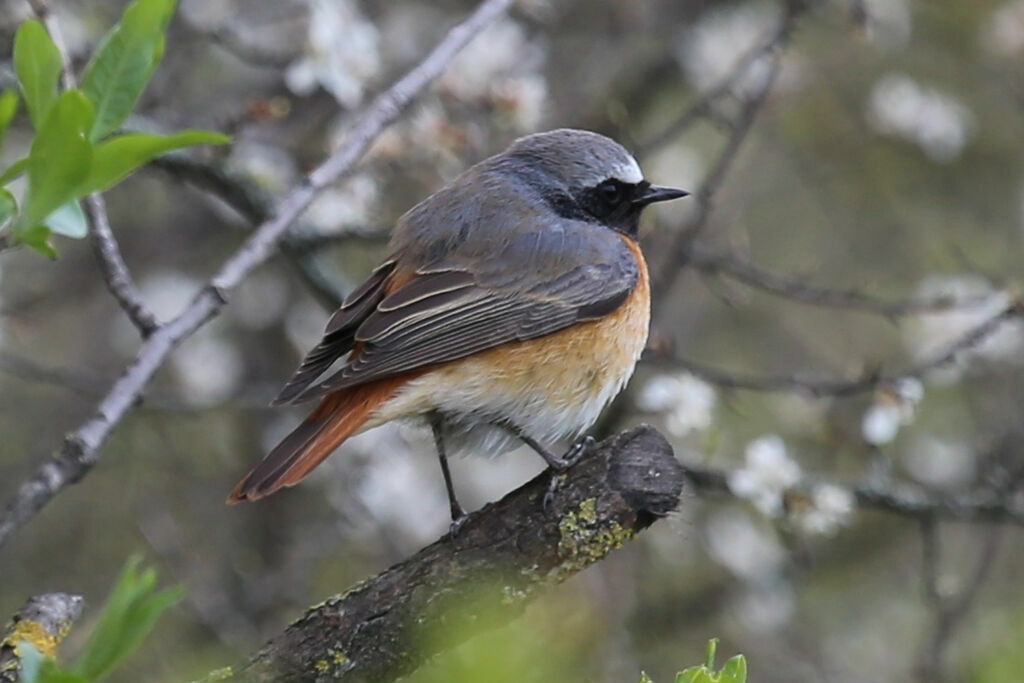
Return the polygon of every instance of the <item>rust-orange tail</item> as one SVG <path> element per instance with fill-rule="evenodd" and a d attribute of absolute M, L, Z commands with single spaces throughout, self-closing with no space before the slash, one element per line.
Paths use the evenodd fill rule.
<path fill-rule="evenodd" d="M 398 388 L 408 380 L 409 376 L 399 376 L 340 391 L 327 395 L 309 416 L 246 475 L 233 490 L 227 500 L 230 505 L 245 500 L 256 500 L 285 487 L 295 485 L 317 466 L 346 439 L 357 431 L 377 408 L 393 396 Z"/>

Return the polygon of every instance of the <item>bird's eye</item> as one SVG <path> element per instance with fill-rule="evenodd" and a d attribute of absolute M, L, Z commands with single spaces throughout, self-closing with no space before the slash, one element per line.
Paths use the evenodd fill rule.
<path fill-rule="evenodd" d="M 610 205 L 616 205 L 623 199 L 623 190 L 620 184 L 613 180 L 609 180 L 600 184 L 597 189 L 602 199 Z"/>

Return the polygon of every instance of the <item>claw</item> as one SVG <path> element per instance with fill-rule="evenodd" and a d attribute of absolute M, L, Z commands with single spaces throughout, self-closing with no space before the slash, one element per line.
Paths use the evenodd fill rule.
<path fill-rule="evenodd" d="M 548 487 L 542 499 L 542 505 L 543 509 L 546 513 L 550 513 L 552 510 L 556 493 L 564 477 L 556 472 L 552 472 Z"/>
<path fill-rule="evenodd" d="M 462 528 L 469 518 L 469 514 L 463 513 L 457 517 L 454 517 L 449 528 L 449 535 L 451 539 L 457 538 Z"/>
<path fill-rule="evenodd" d="M 594 437 L 588 435 L 574 443 L 562 459 L 566 467 L 570 467 L 580 461 L 596 444 Z"/>

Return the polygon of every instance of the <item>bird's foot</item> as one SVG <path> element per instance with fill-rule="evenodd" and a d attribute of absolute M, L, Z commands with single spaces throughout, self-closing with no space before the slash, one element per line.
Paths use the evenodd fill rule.
<path fill-rule="evenodd" d="M 548 461 L 553 471 L 548 488 L 543 497 L 543 506 L 545 511 L 551 511 L 555 495 L 564 478 L 563 472 L 579 462 L 596 444 L 596 440 L 590 436 L 586 436 L 573 444 L 563 457 Z"/>
<path fill-rule="evenodd" d="M 449 529 L 449 535 L 451 539 L 455 538 L 461 533 L 462 528 L 469 518 L 469 514 L 463 514 L 465 515 L 452 520 Z"/>
<path fill-rule="evenodd" d="M 469 518 L 469 514 L 465 512 L 461 506 L 455 500 L 451 501 L 451 516 L 452 520 L 449 529 L 450 538 L 454 539 L 458 536 L 462 528 Z"/>
<path fill-rule="evenodd" d="M 587 455 L 596 444 L 594 437 L 588 435 L 576 441 L 562 458 L 564 464 L 564 470 L 578 463 L 583 457 Z"/>

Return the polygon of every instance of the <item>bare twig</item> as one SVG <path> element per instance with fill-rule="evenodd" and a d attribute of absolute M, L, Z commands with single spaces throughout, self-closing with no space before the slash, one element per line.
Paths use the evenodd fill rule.
<path fill-rule="evenodd" d="M 269 258 L 284 233 L 324 188 L 346 176 L 371 143 L 401 112 L 421 90 L 438 75 L 464 46 L 511 5 L 513 0 L 485 0 L 464 22 L 452 28 L 432 52 L 390 88 L 378 96 L 354 124 L 344 144 L 278 202 L 273 213 L 227 261 L 179 316 L 161 326 L 145 340 L 136 357 L 98 405 L 95 414 L 66 438 L 63 446 L 54 457 L 45 462 L 31 479 L 23 483 L 0 515 L 0 544 L 6 541 L 16 529 L 30 519 L 59 492 L 87 474 L 98 460 L 100 447 L 143 392 L 154 374 L 173 349 L 219 312 L 225 301 L 226 293 L 240 283 L 250 272 Z"/>
<path fill-rule="evenodd" d="M 737 59 L 728 73 L 714 86 L 702 94 L 700 98 L 660 131 L 635 147 L 638 157 L 645 156 L 667 144 L 687 130 L 700 119 L 713 116 L 713 107 L 721 100 L 733 95 L 739 82 L 748 76 L 753 65 L 763 58 L 770 55 L 786 42 L 793 26 L 791 12 L 789 12 L 763 43 L 755 46 Z"/>
<path fill-rule="evenodd" d="M 21 660 L 25 654 L 23 644 L 28 643 L 45 657 L 55 657 L 57 649 L 72 625 L 80 617 L 84 604 L 83 599 L 79 596 L 60 593 L 52 593 L 32 597 L 14 616 L 3 632 L 0 642 L 0 683 L 16 683 L 20 680 Z"/>
<path fill-rule="evenodd" d="M 986 488 L 945 496 L 930 495 L 910 486 L 901 486 L 898 490 L 881 486 L 875 483 L 852 485 L 834 484 L 851 492 L 858 507 L 863 510 L 873 510 L 911 519 L 931 519 L 983 524 L 1008 524 L 1024 526 L 1024 507 L 1001 492 Z M 728 471 L 700 467 L 695 465 L 684 465 L 687 478 L 698 495 L 735 497 L 728 486 Z"/>
<path fill-rule="evenodd" d="M 159 326 L 155 316 L 148 310 L 128 270 L 109 222 L 104 201 L 100 193 L 94 193 L 84 200 L 84 210 L 88 228 L 102 273 L 108 289 L 144 338 L 148 336 Z M 44 24 L 59 52 L 62 62 L 62 82 L 65 89 L 77 87 L 69 56 L 65 47 L 58 22 L 52 13 L 46 0 L 30 0 L 31 8 Z"/>
<path fill-rule="evenodd" d="M 232 173 L 221 165 L 199 161 L 180 153 L 168 155 L 153 161 L 152 165 L 179 179 L 219 198 L 252 223 L 258 223 L 269 216 L 274 199 L 267 193 L 244 178 Z M 340 241 L 343 236 L 337 235 L 325 236 L 305 234 L 298 226 L 293 226 L 281 240 L 281 249 L 309 289 L 323 306 L 329 310 L 335 310 L 345 296 L 336 280 L 327 274 L 317 261 L 317 251 L 324 246 Z"/>
<path fill-rule="evenodd" d="M 806 378 L 795 375 L 758 375 L 739 373 L 712 367 L 688 359 L 644 355 L 644 361 L 652 365 L 682 369 L 710 383 L 723 388 L 768 392 L 795 392 L 817 397 L 831 396 L 842 397 L 861 394 L 906 378 L 923 378 L 933 371 L 943 367 L 956 360 L 957 356 L 978 346 L 1010 319 L 1024 317 L 1024 302 L 1015 302 L 967 331 L 934 356 L 912 365 L 902 371 L 889 373 L 873 372 L 854 379 L 822 379 Z"/>
<path fill-rule="evenodd" d="M 765 56 L 768 60 L 767 72 L 755 91 L 742 99 L 739 111 L 730 124 L 729 133 L 723 148 L 705 177 L 701 187 L 695 194 L 695 205 L 692 215 L 664 251 L 664 257 L 652 270 L 652 287 L 657 296 L 656 307 L 662 308 L 671 289 L 688 261 L 690 250 L 707 225 L 710 216 L 714 194 L 718 191 L 737 156 L 753 125 L 754 121 L 774 82 L 778 71 L 782 48 L 786 45 L 806 7 L 802 2 L 787 3 L 787 8 L 768 44 L 754 52 L 758 57 Z M 751 62 L 741 59 L 741 65 L 719 88 L 731 88 L 748 70 Z"/>
<path fill-rule="evenodd" d="M 83 207 L 96 255 L 108 289 L 144 338 L 153 333 L 159 326 L 157 319 L 145 304 L 121 254 L 120 248 L 109 223 L 104 200 L 98 192 L 85 198 L 83 202 Z"/>
<path fill-rule="evenodd" d="M 562 476 L 545 471 L 501 500 L 471 514 L 456 537 L 446 536 L 406 560 L 313 608 L 264 646 L 238 674 L 243 680 L 275 681 L 341 680 L 346 681 L 383 681 L 406 675 L 432 656 L 487 628 L 493 628 L 519 615 L 528 602 L 548 586 L 562 582 L 630 540 L 637 533 L 676 508 L 683 486 L 683 471 L 665 439 L 646 425 L 609 439 Z M 559 486 L 550 505 L 543 504 L 552 476 L 560 476 Z"/>
<path fill-rule="evenodd" d="M 19 355 L 5 349 L 0 351 L 0 373 L 25 381 L 68 390 L 88 399 L 103 398 L 110 385 L 109 377 L 74 368 L 47 366 L 33 359 Z M 148 388 L 144 396 L 140 396 L 138 408 L 146 410 L 187 413 L 211 410 L 226 406 L 236 409 L 265 410 L 277 390 L 276 385 L 247 386 L 237 393 L 215 402 L 206 402 L 190 400 L 176 391 Z"/>
<path fill-rule="evenodd" d="M 888 317 L 894 317 L 925 313 L 933 313 L 974 307 L 987 300 L 987 296 L 976 296 L 957 299 L 950 297 L 941 297 L 929 299 L 885 300 L 854 290 L 829 289 L 812 285 L 799 278 L 779 275 L 729 253 L 715 253 L 694 247 L 690 252 L 689 261 L 694 268 L 709 273 L 720 273 L 754 288 L 801 303 L 835 309 L 856 310 Z"/>
<path fill-rule="evenodd" d="M 1003 535 L 1002 527 L 993 527 L 986 530 L 975 565 L 958 590 L 951 592 L 945 587 L 941 569 L 941 540 L 939 524 L 933 516 L 926 516 L 921 519 L 920 527 L 922 542 L 922 581 L 925 603 L 931 613 L 933 624 L 921 650 L 917 670 L 918 679 L 924 683 L 941 683 L 948 679 L 944 661 L 947 648 L 955 632 L 969 612 L 994 563 Z"/>

